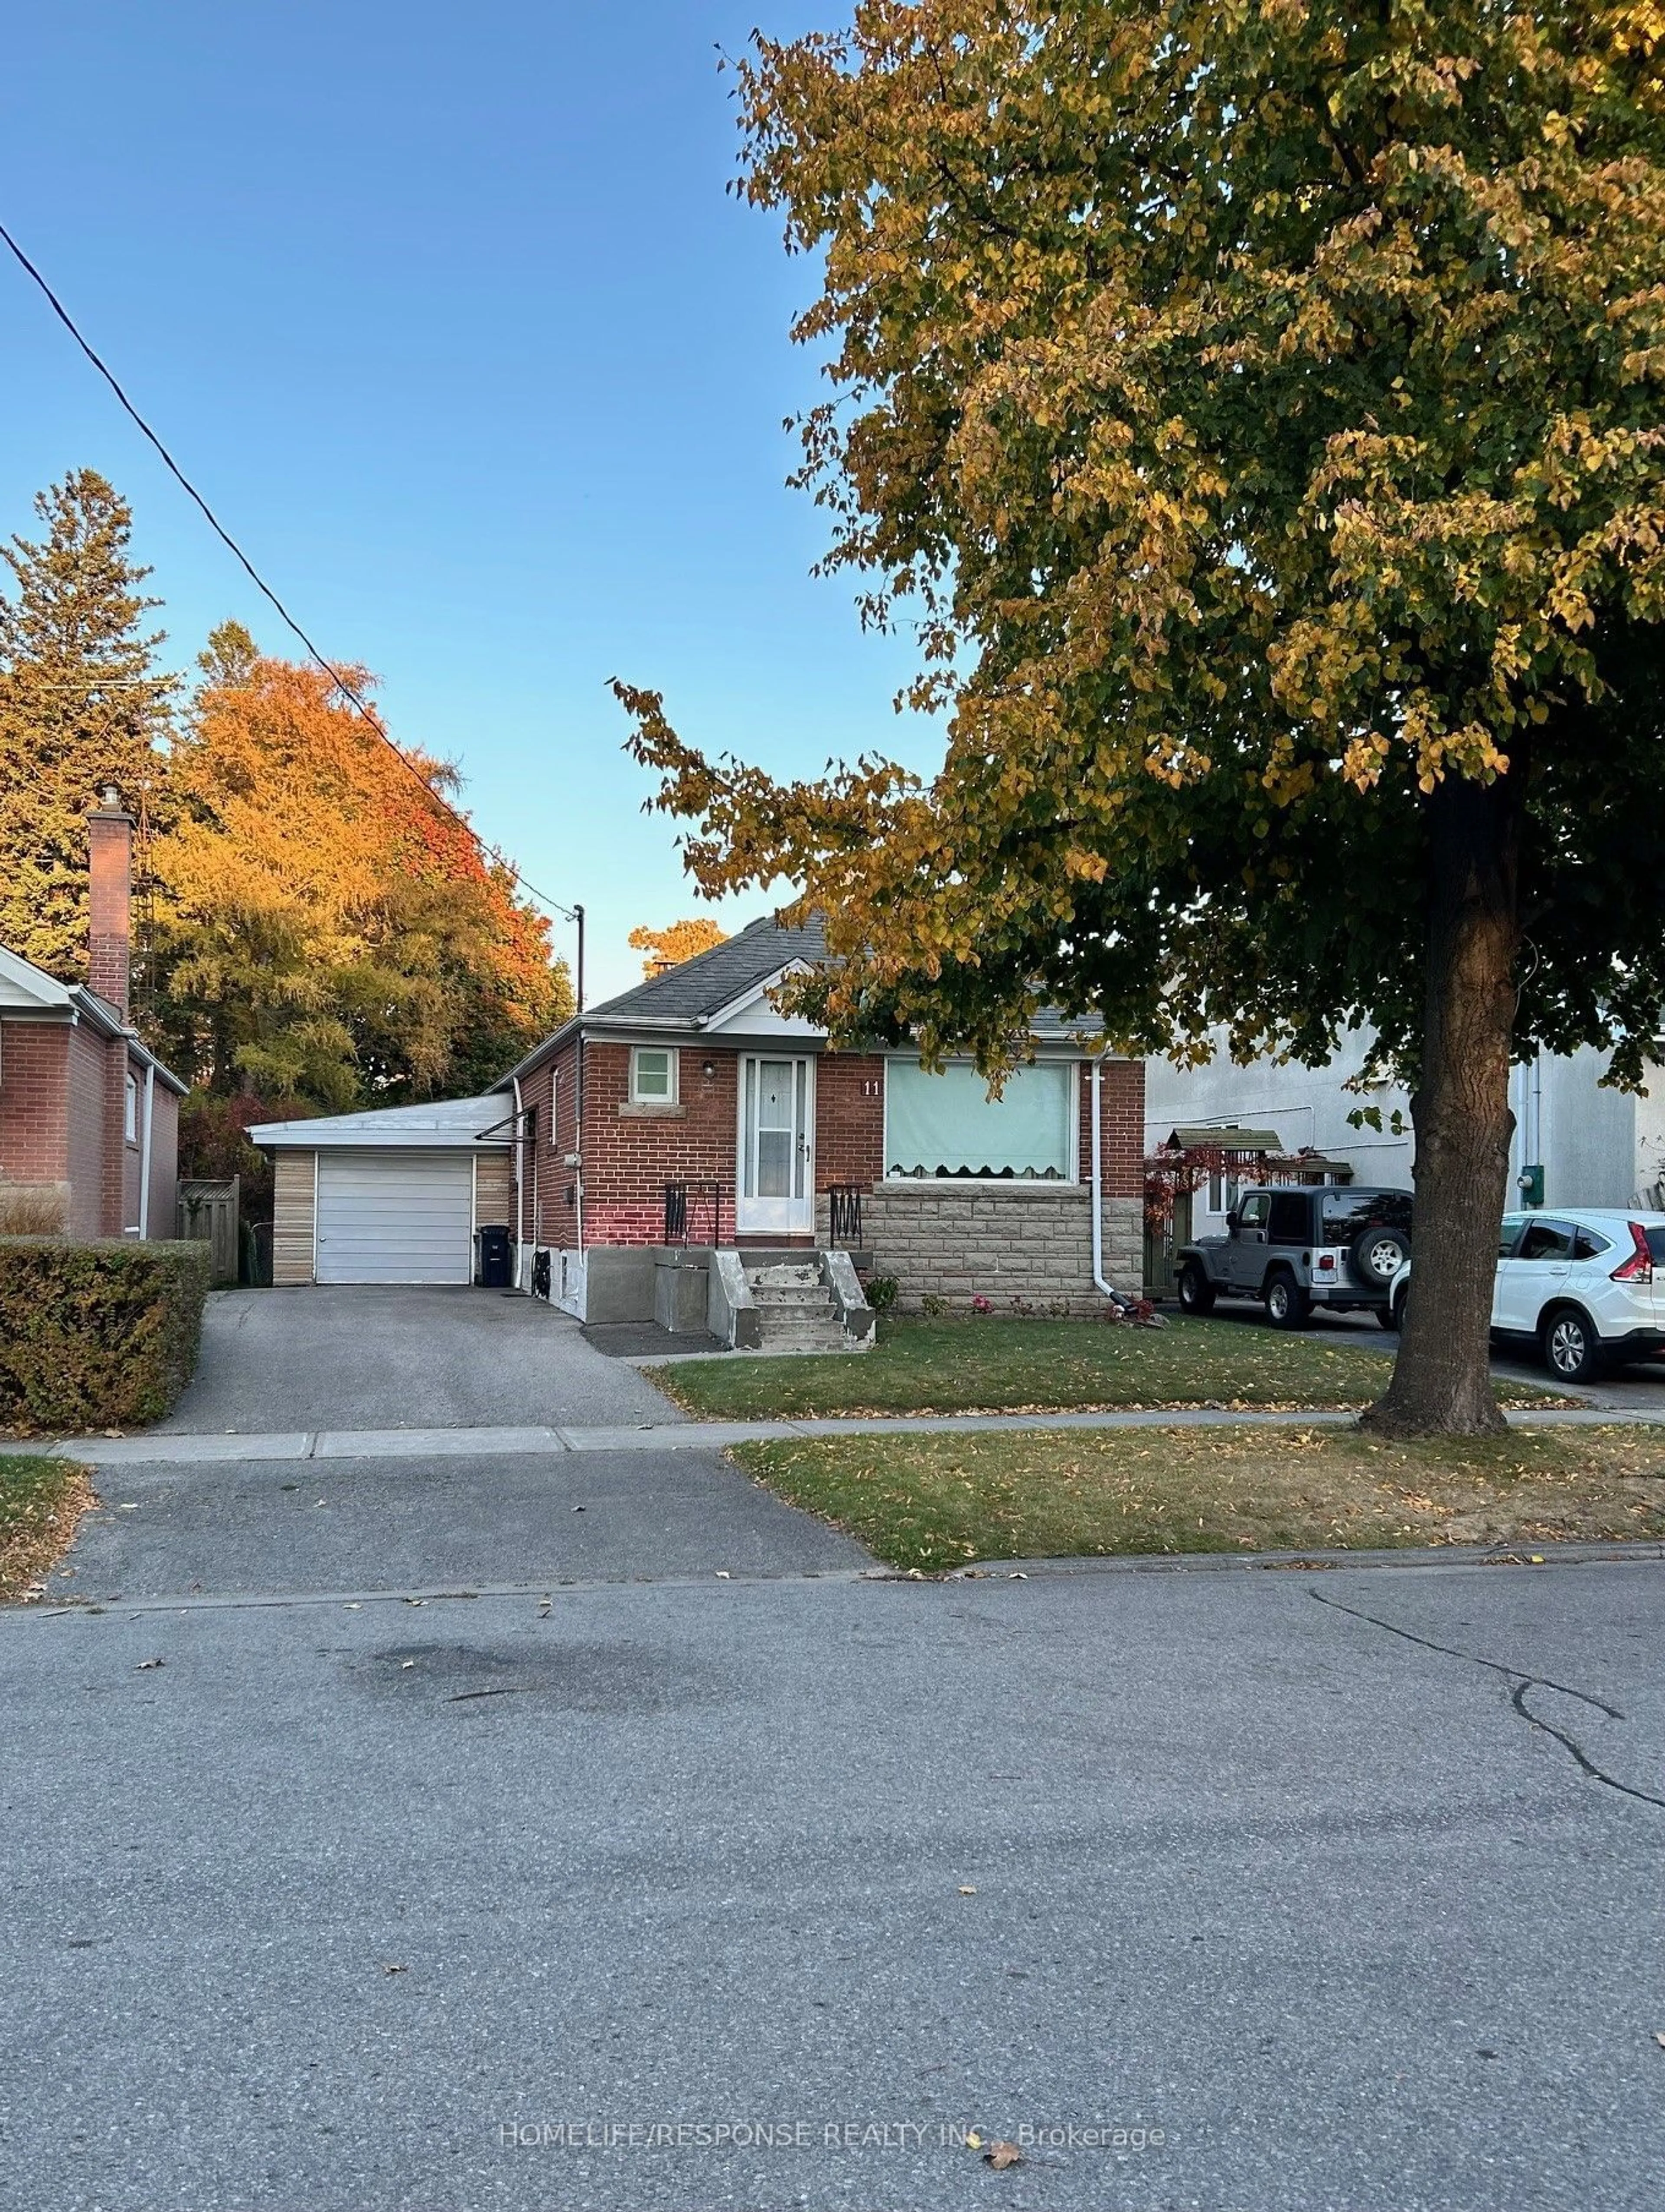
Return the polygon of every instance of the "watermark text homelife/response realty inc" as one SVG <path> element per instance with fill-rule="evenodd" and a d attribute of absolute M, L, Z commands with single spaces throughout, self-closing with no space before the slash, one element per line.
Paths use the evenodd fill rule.
<path fill-rule="evenodd" d="M 498 2128 L 499 2143 L 505 2149 L 589 2152 L 702 2149 L 880 2151 L 977 2148 L 994 2139 L 1014 2143 L 1021 2149 L 1073 2149 L 1133 2153 L 1172 2146 L 1173 2130 L 1143 2121 L 1115 2119 L 1045 2124 L 1023 2123 L 997 2130 L 977 2124 L 891 2119 L 862 2120 L 785 2118 L 686 2120 L 634 2120 L 568 2118 L 558 2119 L 503 2121 Z"/>

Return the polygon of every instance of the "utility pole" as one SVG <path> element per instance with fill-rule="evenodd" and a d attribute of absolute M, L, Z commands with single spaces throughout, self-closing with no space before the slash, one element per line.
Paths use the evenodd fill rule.
<path fill-rule="evenodd" d="M 575 903 L 572 910 L 575 920 L 577 933 L 576 970 L 576 1012 L 582 1013 L 585 1003 L 585 907 L 580 903 Z"/>

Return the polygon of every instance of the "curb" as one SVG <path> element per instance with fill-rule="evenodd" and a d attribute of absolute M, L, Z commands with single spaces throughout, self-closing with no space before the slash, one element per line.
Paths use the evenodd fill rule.
<path fill-rule="evenodd" d="M 1145 1572 L 1312 1571 L 1380 1569 L 1431 1571 L 1478 1566 L 1531 1568 L 1597 1564 L 1665 1563 L 1665 1541 L 1547 1543 L 1534 1549 L 1521 1546 L 1459 1546 L 1369 1551 L 1324 1550 L 1073 1557 L 979 1561 L 923 1579 L 1047 1578 Z M 890 1580 L 915 1580 L 907 1571 L 892 1570 Z"/>

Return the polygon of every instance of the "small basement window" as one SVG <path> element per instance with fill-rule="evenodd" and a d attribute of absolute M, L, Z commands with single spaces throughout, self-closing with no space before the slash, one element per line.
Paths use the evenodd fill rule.
<path fill-rule="evenodd" d="M 886 1061 L 886 1174 L 890 1178 L 947 1179 L 1033 1182 L 1073 1182 L 1076 1174 L 1075 1073 L 1070 1063 L 1039 1063 L 1015 1068 L 1007 1075 L 1000 1097 L 990 1098 L 986 1080 L 971 1065 L 955 1065 L 935 1075 L 902 1059 Z"/>
<path fill-rule="evenodd" d="M 678 1053 L 672 1049 L 637 1048 L 632 1049 L 630 1068 L 630 1100 L 635 1104 L 675 1104 L 678 1092 Z"/>

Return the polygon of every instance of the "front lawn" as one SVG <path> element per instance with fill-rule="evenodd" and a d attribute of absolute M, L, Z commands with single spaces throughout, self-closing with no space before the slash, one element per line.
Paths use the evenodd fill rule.
<path fill-rule="evenodd" d="M 1665 1432 L 1630 1427 L 1520 1431 L 1499 1439 L 1382 1443 L 1348 1428 L 1299 1428 L 884 1435 L 744 1444 L 734 1456 L 775 1495 L 845 1529 L 893 1567 L 935 1571 L 975 1560 L 1095 1555 L 1396 1548 L 1491 1543 L 1523 1548 L 1568 1540 L 1665 1540 Z"/>
<path fill-rule="evenodd" d="M 51 1570 L 71 1543 L 80 1515 L 94 1502 L 88 1469 L 76 1463 L 52 1456 L 0 1456 L 0 1602 L 37 1595 Z"/>
<path fill-rule="evenodd" d="M 881 1320 L 875 1349 L 865 1355 L 721 1358 L 650 1369 L 651 1378 L 687 1411 L 709 1419 L 736 1419 L 836 1415 L 1189 1407 L 1310 1409 L 1363 1407 L 1379 1396 L 1389 1378 L 1387 1358 L 1349 1341 L 1280 1334 L 1243 1320 L 1177 1318 L 1157 1330 L 1085 1320 Z M 1509 1404 L 1545 1400 L 1532 1386 L 1499 1384 L 1499 1402 Z"/>

